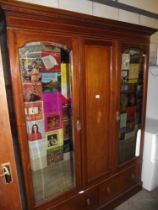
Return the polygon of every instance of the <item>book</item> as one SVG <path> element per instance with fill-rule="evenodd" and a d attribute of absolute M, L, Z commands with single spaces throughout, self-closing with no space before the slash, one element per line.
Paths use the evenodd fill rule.
<path fill-rule="evenodd" d="M 43 72 L 60 72 L 61 55 L 61 53 L 60 52 L 46 51 L 42 51 L 41 56 L 41 58 L 43 62 L 45 67 L 45 71 Z"/>
<path fill-rule="evenodd" d="M 141 99 L 143 95 L 143 85 L 142 84 L 138 84 L 137 87 L 137 93 L 136 91 L 137 98 Z"/>
<path fill-rule="evenodd" d="M 33 57 L 32 58 L 32 54 L 27 54 L 27 57 L 21 59 L 21 68 L 23 80 L 25 82 L 40 82 L 41 78 L 41 74 L 39 73 L 42 71 L 40 70 L 44 68 L 42 60 L 40 59 L 40 55 L 38 51 L 35 58 L 35 53 Z"/>
<path fill-rule="evenodd" d="M 127 115 L 126 111 L 125 113 L 121 113 L 120 116 L 120 128 L 126 128 Z"/>
<path fill-rule="evenodd" d="M 60 78 L 60 74 L 56 73 L 42 73 L 42 87 L 43 93 L 56 92 L 60 92 L 61 90 Z"/>
<path fill-rule="evenodd" d="M 125 83 L 127 83 L 128 79 L 128 70 L 122 70 L 121 73 L 121 77 L 123 85 Z"/>
<path fill-rule="evenodd" d="M 38 101 L 42 100 L 42 88 L 41 83 L 34 83 L 36 84 L 30 83 L 24 83 L 23 85 L 24 101 L 25 102 L 31 102 Z"/>
<path fill-rule="evenodd" d="M 128 92 L 131 93 L 136 93 L 137 89 L 137 84 L 133 83 L 129 83 L 131 84 L 128 84 Z"/>
<path fill-rule="evenodd" d="M 72 139 L 66 139 L 65 141 L 64 139 L 64 144 L 63 151 L 64 153 L 71 152 L 73 149 L 73 144 Z"/>
<path fill-rule="evenodd" d="M 126 112 L 127 107 L 128 103 L 128 95 L 126 94 L 121 94 L 120 108 L 121 113 L 122 112 Z"/>
<path fill-rule="evenodd" d="M 64 119 L 62 122 L 63 128 L 64 140 L 70 138 L 71 138 L 72 134 L 72 128 L 70 119 Z"/>
<path fill-rule="evenodd" d="M 26 102 L 24 103 L 25 115 L 27 121 L 32 121 L 41 120 L 43 117 L 43 110 L 42 101 L 37 101 L 39 102 Z"/>
<path fill-rule="evenodd" d="M 44 138 L 45 136 L 44 121 L 45 120 L 38 120 L 34 121 L 27 121 L 27 126 L 28 140 L 31 141 L 39 140 Z"/>
<path fill-rule="evenodd" d="M 124 140 L 125 135 L 126 131 L 126 125 L 127 117 L 127 113 L 125 112 L 123 113 L 121 113 L 120 116 L 120 129 L 119 136 L 120 140 Z"/>
<path fill-rule="evenodd" d="M 69 73 L 70 75 L 70 65 L 68 64 L 62 63 L 61 66 L 61 93 L 65 98 L 69 98 L 70 96 L 70 83 L 69 79 L 70 81 L 69 75 L 70 77 Z"/>
<path fill-rule="evenodd" d="M 130 54 L 128 53 L 123 53 L 122 56 L 122 64 L 121 69 L 124 70 L 128 70 L 129 68 L 130 58 Z"/>
<path fill-rule="evenodd" d="M 46 145 L 47 149 L 52 149 L 56 148 L 60 146 L 63 146 L 63 129 L 57 129 L 59 130 L 50 131 L 45 133 L 46 135 Z"/>
<path fill-rule="evenodd" d="M 70 112 L 72 112 L 71 107 L 71 103 L 66 103 L 62 105 L 62 119 L 69 119 L 71 117 L 72 113 Z"/>
<path fill-rule="evenodd" d="M 141 112 L 136 112 L 136 120 L 135 120 L 137 125 L 140 125 L 141 123 Z"/>
<path fill-rule="evenodd" d="M 136 64 L 140 63 L 141 54 L 139 49 L 131 49 L 130 52 L 130 63 L 136 63 Z"/>
<path fill-rule="evenodd" d="M 46 113 L 44 117 L 45 121 L 44 119 L 45 123 L 45 130 L 48 131 L 54 130 L 58 129 L 62 127 L 61 114 L 61 112 L 53 112 L 51 113 Z"/>
<path fill-rule="evenodd" d="M 134 120 L 135 119 L 136 107 L 134 106 L 130 106 L 132 107 L 128 107 L 127 110 L 127 120 Z"/>
<path fill-rule="evenodd" d="M 124 131 L 121 129 L 119 133 L 119 137 L 120 141 L 121 141 L 125 139 L 125 135 L 126 131 Z"/>
<path fill-rule="evenodd" d="M 125 134 L 125 140 L 128 140 L 132 138 L 135 139 L 136 138 L 136 134 L 135 130 L 132 131 Z"/>
<path fill-rule="evenodd" d="M 47 165 L 49 166 L 55 163 L 63 160 L 63 150 L 60 149 L 52 152 L 48 150 L 47 153 Z"/>
<path fill-rule="evenodd" d="M 48 113 L 59 112 L 62 110 L 62 103 L 61 94 L 59 93 L 47 93 L 43 94 L 43 104 L 44 114 Z"/>
<path fill-rule="evenodd" d="M 132 106 L 136 105 L 136 94 L 134 93 L 129 93 L 128 96 L 128 106 Z"/>
<path fill-rule="evenodd" d="M 122 83 L 121 86 L 121 93 L 128 93 L 129 88 L 128 84 L 124 83 Z"/>
<path fill-rule="evenodd" d="M 34 160 L 42 157 L 42 156 L 46 157 L 46 150 L 45 143 L 45 139 L 40 139 L 42 140 L 29 141 L 28 143 L 29 147 L 29 151 L 30 159 Z"/>
<path fill-rule="evenodd" d="M 128 81 L 128 83 L 137 83 L 138 82 L 139 72 L 139 64 L 137 64 L 133 63 L 129 65 Z"/>
<path fill-rule="evenodd" d="M 128 107 L 127 110 L 127 132 L 133 131 L 135 127 L 136 112 L 136 107 L 134 106 L 130 106 L 132 107 Z"/>

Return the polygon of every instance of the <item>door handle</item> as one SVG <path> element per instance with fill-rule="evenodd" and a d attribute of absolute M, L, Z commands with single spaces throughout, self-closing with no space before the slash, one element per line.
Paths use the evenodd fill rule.
<path fill-rule="evenodd" d="M 2 171 L 2 174 L 0 174 L 0 177 L 4 177 L 5 183 L 6 184 L 8 184 L 12 182 L 12 176 L 11 172 L 10 163 L 5 163 L 1 165 L 3 173 Z"/>
<path fill-rule="evenodd" d="M 76 126 L 78 133 L 81 129 L 81 125 L 80 120 L 77 120 L 76 122 Z"/>
<path fill-rule="evenodd" d="M 119 122 L 120 118 L 120 112 L 118 110 L 116 113 L 116 121 Z"/>

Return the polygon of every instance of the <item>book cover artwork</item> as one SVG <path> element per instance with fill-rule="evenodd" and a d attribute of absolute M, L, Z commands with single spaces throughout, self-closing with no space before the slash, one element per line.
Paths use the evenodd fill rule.
<path fill-rule="evenodd" d="M 43 93 L 56 92 L 60 92 L 61 88 L 60 79 L 60 74 L 56 73 L 42 73 L 42 85 Z"/>
<path fill-rule="evenodd" d="M 120 140 L 124 140 L 125 135 L 126 131 L 127 116 L 127 113 L 121 113 L 120 116 Z"/>
<path fill-rule="evenodd" d="M 37 101 L 39 102 L 26 102 L 24 103 L 25 111 L 25 116 L 27 121 L 32 121 L 41 120 L 43 118 L 43 114 L 42 101 Z"/>
<path fill-rule="evenodd" d="M 56 130 L 62 127 L 61 114 L 61 112 L 54 112 L 56 113 L 52 112 L 54 113 L 46 113 L 44 119 L 45 117 L 45 130 L 47 131 Z"/>
<path fill-rule="evenodd" d="M 130 58 L 130 54 L 128 53 L 123 53 L 122 56 L 122 64 L 121 69 L 124 70 L 128 70 L 129 68 Z"/>
<path fill-rule="evenodd" d="M 128 107 L 127 112 L 127 132 L 133 131 L 135 128 L 135 121 L 136 117 L 135 119 L 136 115 L 136 107 L 134 106 L 130 107 Z"/>
<path fill-rule="evenodd" d="M 45 134 L 44 124 L 44 120 L 40 120 L 36 121 L 28 121 L 27 124 L 28 140 L 31 141 L 39 140 L 44 138 Z"/>
<path fill-rule="evenodd" d="M 47 164 L 48 166 L 53 164 L 54 163 L 58 162 L 62 160 L 63 160 L 63 150 L 61 149 L 54 151 L 53 152 L 48 150 L 47 153 Z"/>
<path fill-rule="evenodd" d="M 26 82 L 40 82 L 41 80 L 41 73 L 40 73 L 44 67 L 43 63 L 39 56 L 39 53 L 37 53 L 35 58 L 35 55 L 28 55 L 26 56 L 33 56 L 31 57 L 23 58 L 21 62 L 22 62 L 22 71 L 23 81 Z"/>
<path fill-rule="evenodd" d="M 41 58 L 43 62 L 45 67 L 45 71 L 42 72 L 59 72 L 60 70 L 61 57 L 61 53 L 60 52 L 44 51 L 41 54 L 42 57 Z"/>
<path fill-rule="evenodd" d="M 31 141 L 27 142 L 29 143 L 29 148 L 30 158 L 33 160 L 37 159 L 43 156 L 46 157 L 46 152 L 45 143 L 45 139 L 41 139 L 39 140 Z"/>
<path fill-rule="evenodd" d="M 69 64 L 61 64 L 61 92 L 62 94 L 65 98 L 69 98 L 70 93 L 69 88 L 70 83 L 69 82 L 69 78 L 70 80 L 69 76 L 70 66 Z"/>
<path fill-rule="evenodd" d="M 63 146 L 63 129 L 57 129 L 59 130 L 49 131 L 51 132 L 46 132 L 46 145 L 47 149 L 54 149 L 60 146 Z"/>
<path fill-rule="evenodd" d="M 60 112 L 62 107 L 61 96 L 61 94 L 59 93 L 45 93 L 47 94 L 43 94 L 43 103 L 44 113 L 47 113 Z"/>
<path fill-rule="evenodd" d="M 128 83 L 137 83 L 138 82 L 139 72 L 139 64 L 130 64 L 129 68 L 128 79 Z"/>
<path fill-rule="evenodd" d="M 32 102 L 42 100 L 42 87 L 40 83 L 34 83 L 36 84 L 30 83 L 24 83 L 23 86 L 24 98 L 24 102 Z"/>

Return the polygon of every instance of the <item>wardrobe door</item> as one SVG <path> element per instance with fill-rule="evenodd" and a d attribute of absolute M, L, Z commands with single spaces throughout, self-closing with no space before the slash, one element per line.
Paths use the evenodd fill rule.
<path fill-rule="evenodd" d="M 12 63 L 12 76 L 14 76 L 13 85 L 14 89 L 16 112 L 17 119 L 19 140 L 27 194 L 29 206 L 30 210 L 40 205 L 47 206 L 48 201 L 62 200 L 67 197 L 80 187 L 80 155 L 79 134 L 75 126 L 78 119 L 78 90 L 77 86 L 78 82 L 77 65 L 77 42 L 72 38 L 57 36 L 53 35 L 49 36 L 33 33 L 18 33 L 17 38 L 17 49 L 14 45 L 14 53 L 17 53 L 17 61 Z M 13 54 L 13 50 L 10 50 L 11 57 Z M 14 42 L 10 35 L 10 40 Z"/>
<path fill-rule="evenodd" d="M 140 156 L 141 145 L 142 145 L 141 141 L 142 137 L 141 133 L 144 129 L 144 113 L 145 107 L 146 101 L 145 103 L 146 83 L 146 62 L 147 62 L 145 50 L 137 47 L 127 47 L 123 46 L 121 57 L 122 62 L 121 65 L 120 100 L 120 115 L 119 138 L 119 164 L 122 164 L 130 160 Z"/>
<path fill-rule="evenodd" d="M 83 86 L 83 95 L 82 97 L 84 114 L 83 118 L 84 120 L 82 128 L 83 128 L 84 137 L 82 140 L 84 155 L 84 161 L 85 184 L 95 181 L 109 172 L 110 168 L 110 144 L 111 144 L 109 136 L 110 109 L 110 71 L 112 67 L 112 42 L 87 40 L 84 40 L 83 49 L 83 76 L 81 85 Z"/>

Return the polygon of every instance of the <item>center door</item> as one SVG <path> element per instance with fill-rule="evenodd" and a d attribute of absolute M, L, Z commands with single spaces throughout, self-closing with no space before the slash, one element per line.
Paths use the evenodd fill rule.
<path fill-rule="evenodd" d="M 84 124 L 83 128 L 84 138 L 83 136 L 84 154 L 84 161 L 85 184 L 91 183 L 105 176 L 110 171 L 111 163 L 110 165 L 111 159 L 110 155 L 111 153 L 111 146 L 112 139 L 110 139 L 110 130 L 111 117 L 110 113 L 112 110 L 112 103 L 110 107 L 111 98 L 110 91 L 111 82 L 110 80 L 112 72 L 112 42 L 108 41 L 101 41 L 85 40 L 83 44 L 83 49 L 82 53 L 83 57 L 83 76 L 81 80 L 82 81 L 83 93 L 82 99 L 84 106 L 83 113 L 83 120 Z"/>

